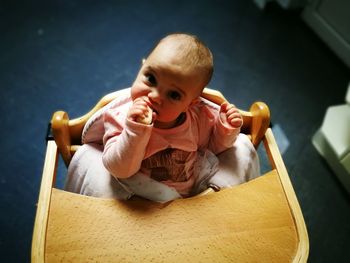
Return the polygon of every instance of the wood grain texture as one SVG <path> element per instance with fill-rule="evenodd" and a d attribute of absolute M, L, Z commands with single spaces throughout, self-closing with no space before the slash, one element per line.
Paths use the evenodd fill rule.
<path fill-rule="evenodd" d="M 276 142 L 273 134 L 271 128 L 268 128 L 265 134 L 264 140 L 263 140 L 267 154 L 270 160 L 271 166 L 277 171 L 283 188 L 284 194 L 287 199 L 292 213 L 296 228 L 299 241 L 297 253 L 295 257 L 293 262 L 306 262 L 308 257 L 309 251 L 309 242 L 307 230 L 299 203 L 296 196 L 286 168 Z"/>
<path fill-rule="evenodd" d="M 46 241 L 46 262 L 53 262 L 210 262 L 291 262 L 294 258 L 299 240 L 287 200 L 284 195 L 277 172 L 274 170 L 259 178 L 234 188 L 229 189 L 203 196 L 174 201 L 166 204 L 159 204 L 142 200 L 124 202 L 110 199 L 101 199 L 77 195 L 59 190 L 53 189 Z"/>
<path fill-rule="evenodd" d="M 44 262 L 45 254 L 45 240 L 47 228 L 49 213 L 49 209 L 51 201 L 52 188 L 55 179 L 56 173 L 58 154 L 56 143 L 53 141 L 48 141 L 45 159 L 42 176 L 41 184 L 38 201 L 37 208 L 36 216 L 34 225 L 32 241 L 32 252 L 31 254 L 32 262 Z"/>

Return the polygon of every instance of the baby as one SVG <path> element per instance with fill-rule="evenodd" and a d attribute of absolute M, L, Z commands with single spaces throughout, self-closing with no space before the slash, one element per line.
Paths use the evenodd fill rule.
<path fill-rule="evenodd" d="M 210 81 L 213 71 L 213 60 L 211 52 L 196 36 L 185 34 L 171 34 L 162 39 L 145 60 L 131 88 L 124 91 L 123 95 L 107 109 L 103 113 L 103 133 L 102 161 L 106 176 L 112 178 L 96 192 L 93 188 L 100 188 L 101 181 L 93 185 L 92 181 L 96 182 L 103 177 L 97 175 L 93 178 L 87 179 L 86 174 L 77 181 L 72 178 L 76 172 L 75 165 L 71 170 L 67 185 L 68 190 L 90 195 L 119 198 L 126 199 L 133 195 L 137 195 L 151 200 L 163 202 L 178 198 L 191 196 L 197 194 L 213 182 L 220 182 L 221 178 L 218 172 L 220 168 L 218 155 L 227 151 L 236 161 L 238 152 L 232 150 L 243 123 L 241 114 L 234 105 L 227 103 L 218 106 L 200 97 L 204 88 Z M 81 190 L 84 183 L 88 185 L 89 190 Z M 110 188 L 106 191 L 106 196 L 102 194 L 104 188 Z M 256 176 L 249 174 L 249 179 Z M 248 145 L 251 153 L 253 147 Z"/>

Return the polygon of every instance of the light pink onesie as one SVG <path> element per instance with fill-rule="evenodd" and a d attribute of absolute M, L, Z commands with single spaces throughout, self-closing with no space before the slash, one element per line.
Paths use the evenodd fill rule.
<path fill-rule="evenodd" d="M 120 104 L 116 104 L 106 110 L 103 116 L 105 133 L 103 139 L 104 146 L 103 157 L 103 163 L 108 171 L 116 178 L 124 178 L 129 177 L 139 172 L 168 186 L 174 188 L 177 192 L 183 196 L 188 196 L 197 178 L 200 171 L 196 171 L 196 167 L 201 167 L 196 164 L 197 159 L 208 151 L 218 154 L 233 146 L 240 129 L 224 126 L 219 117 L 219 106 L 206 100 L 201 98 L 199 102 L 190 106 L 186 113 L 186 120 L 181 125 L 171 129 L 161 129 L 131 121 L 126 118 L 128 110 L 132 104 L 131 98 Z"/>

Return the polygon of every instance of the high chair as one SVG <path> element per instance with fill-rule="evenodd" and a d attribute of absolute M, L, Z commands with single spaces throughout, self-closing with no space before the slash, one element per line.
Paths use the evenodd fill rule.
<path fill-rule="evenodd" d="M 151 262 L 306 262 L 309 250 L 308 235 L 301 210 L 286 169 L 269 125 L 270 115 L 267 105 L 261 102 L 253 103 L 249 111 L 241 111 L 244 122 L 242 132 L 247 134 L 256 148 L 262 140 L 271 164 L 271 171 L 253 180 L 235 187 L 216 192 L 209 190 L 193 198 L 180 199 L 163 204 L 140 199 L 124 201 L 83 196 L 55 188 L 55 179 L 59 152 L 67 166 L 79 145 L 84 125 L 93 114 L 118 96 L 118 91 L 104 96 L 89 113 L 81 117 L 70 120 L 66 112 L 60 111 L 54 113 L 51 122 L 54 140 L 48 141 L 32 241 L 32 262 L 39 262 Z M 201 96 L 220 105 L 226 99 L 220 92 L 206 88 Z"/>

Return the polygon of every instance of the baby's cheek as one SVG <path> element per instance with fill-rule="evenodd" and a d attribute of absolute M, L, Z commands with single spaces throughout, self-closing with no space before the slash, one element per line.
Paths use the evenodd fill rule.
<path fill-rule="evenodd" d="M 149 92 L 149 89 L 146 87 L 144 87 L 144 84 L 140 84 L 134 83 L 132 87 L 131 88 L 131 96 L 132 100 L 134 100 L 138 98 L 143 96 L 147 96 Z"/>

